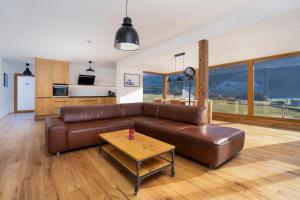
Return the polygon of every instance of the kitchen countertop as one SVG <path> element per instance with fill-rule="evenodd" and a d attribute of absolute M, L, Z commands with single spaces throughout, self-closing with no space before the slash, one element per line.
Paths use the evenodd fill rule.
<path fill-rule="evenodd" d="M 117 97 L 115 96 L 109 96 L 105 95 L 107 96 L 69 96 L 69 98 L 90 98 L 103 97 Z"/>
<path fill-rule="evenodd" d="M 105 97 L 117 97 L 115 96 L 109 96 L 105 95 L 107 96 L 53 96 L 53 98 L 90 98 Z"/>

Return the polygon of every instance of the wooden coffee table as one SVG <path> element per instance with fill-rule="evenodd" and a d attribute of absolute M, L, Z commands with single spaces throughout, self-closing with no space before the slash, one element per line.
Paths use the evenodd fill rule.
<path fill-rule="evenodd" d="M 128 140 L 128 130 L 119 131 L 99 134 L 99 151 L 100 155 L 106 155 L 117 164 L 130 174 L 134 176 L 136 180 L 135 193 L 136 195 L 138 193 L 140 186 L 142 180 L 168 167 L 172 168 L 171 169 L 171 175 L 174 176 L 175 175 L 174 164 L 174 152 L 175 148 L 174 146 L 139 133 L 135 132 L 134 140 Z M 171 153 L 171 160 L 161 156 L 167 153 Z"/>

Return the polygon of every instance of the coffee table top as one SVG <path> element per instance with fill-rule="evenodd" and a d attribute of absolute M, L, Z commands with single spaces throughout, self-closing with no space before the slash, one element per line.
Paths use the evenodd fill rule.
<path fill-rule="evenodd" d="M 129 156 L 133 159 L 138 161 L 147 159 L 157 155 L 159 155 L 169 151 L 175 149 L 175 146 L 169 144 L 136 132 L 133 140 L 129 140 L 128 137 L 128 133 L 129 129 L 125 130 L 99 134 L 100 139 L 104 140 L 109 143 L 122 152 Z"/>

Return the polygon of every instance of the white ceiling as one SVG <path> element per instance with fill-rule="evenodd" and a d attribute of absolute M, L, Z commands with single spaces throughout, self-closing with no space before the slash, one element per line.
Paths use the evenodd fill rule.
<path fill-rule="evenodd" d="M 93 60 L 104 65 L 110 65 L 115 63 L 119 59 L 134 53 L 119 51 L 113 48 L 114 36 L 116 31 L 120 26 L 124 13 L 125 0 L 0 0 L 0 57 L 11 59 L 25 59 L 39 57 L 67 60 L 78 63 Z M 141 50 L 155 45 L 155 44 L 196 28 L 207 23 L 221 19 L 245 8 L 251 4 L 258 3 L 260 0 L 158 0 L 129 0 L 129 15 L 132 19 L 135 27 L 138 31 L 140 36 Z M 91 44 L 87 43 L 86 40 L 92 40 Z"/>
<path fill-rule="evenodd" d="M 290 52 L 300 51 L 300 28 L 299 24 L 300 16 L 300 8 L 293 10 L 258 22 L 245 27 L 230 31 L 209 39 L 209 64 L 212 65 L 220 64 L 273 55 Z M 176 53 L 185 52 L 185 66 L 190 66 L 197 67 L 198 63 L 198 43 L 194 43 L 188 45 L 182 46 L 166 53 L 153 56 L 148 58 L 144 57 L 141 62 L 136 65 L 143 66 L 147 71 L 168 72 L 172 72 L 175 70 L 174 65 L 174 59 L 173 55 Z M 181 61 L 177 62 L 177 70 L 182 70 Z"/>

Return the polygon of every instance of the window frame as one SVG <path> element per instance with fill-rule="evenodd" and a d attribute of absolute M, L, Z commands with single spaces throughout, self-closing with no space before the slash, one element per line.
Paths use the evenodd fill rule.
<path fill-rule="evenodd" d="M 142 80 L 143 84 L 143 88 L 144 86 L 144 75 L 146 74 L 155 75 L 162 76 L 163 80 L 161 81 L 163 81 L 162 90 L 162 98 L 163 98 L 167 95 L 165 94 L 166 80 L 166 75 L 164 73 L 154 72 L 147 71 L 143 71 L 142 73 L 143 81 Z M 143 102 L 144 100 L 144 91 L 143 93 Z"/>
<path fill-rule="evenodd" d="M 220 68 L 231 68 L 236 66 L 237 65 L 245 65 L 245 63 L 248 67 L 247 72 L 248 72 L 248 76 L 247 83 L 248 81 L 247 102 L 247 114 L 236 114 L 232 113 L 216 112 L 212 112 L 214 113 L 227 114 L 231 115 L 230 114 L 236 115 L 245 116 L 249 115 L 249 101 L 253 95 L 252 93 L 249 99 L 249 82 L 250 84 L 249 76 L 249 72 L 252 73 L 252 72 L 248 70 L 250 70 L 249 66 L 249 62 L 247 61 L 237 61 L 239 62 L 235 62 L 227 63 L 218 65 L 210 66 L 208 71 L 213 70 Z"/>
<path fill-rule="evenodd" d="M 270 123 L 270 121 L 276 121 L 280 123 L 283 122 L 299 123 L 300 121 L 299 119 L 287 118 L 281 118 L 265 116 L 258 116 L 254 115 L 254 63 L 260 61 L 266 61 L 278 59 L 282 58 L 286 58 L 296 56 L 300 56 L 300 51 L 295 51 L 297 52 L 293 52 L 274 55 L 256 58 L 233 62 L 209 66 L 209 70 L 214 69 L 221 67 L 226 68 L 226 67 L 230 67 L 233 65 L 239 64 L 248 63 L 248 111 L 247 115 L 227 113 L 213 112 L 213 116 L 217 119 L 220 120 L 224 120 L 229 119 L 231 120 L 243 122 L 249 120 L 261 120 Z"/>

